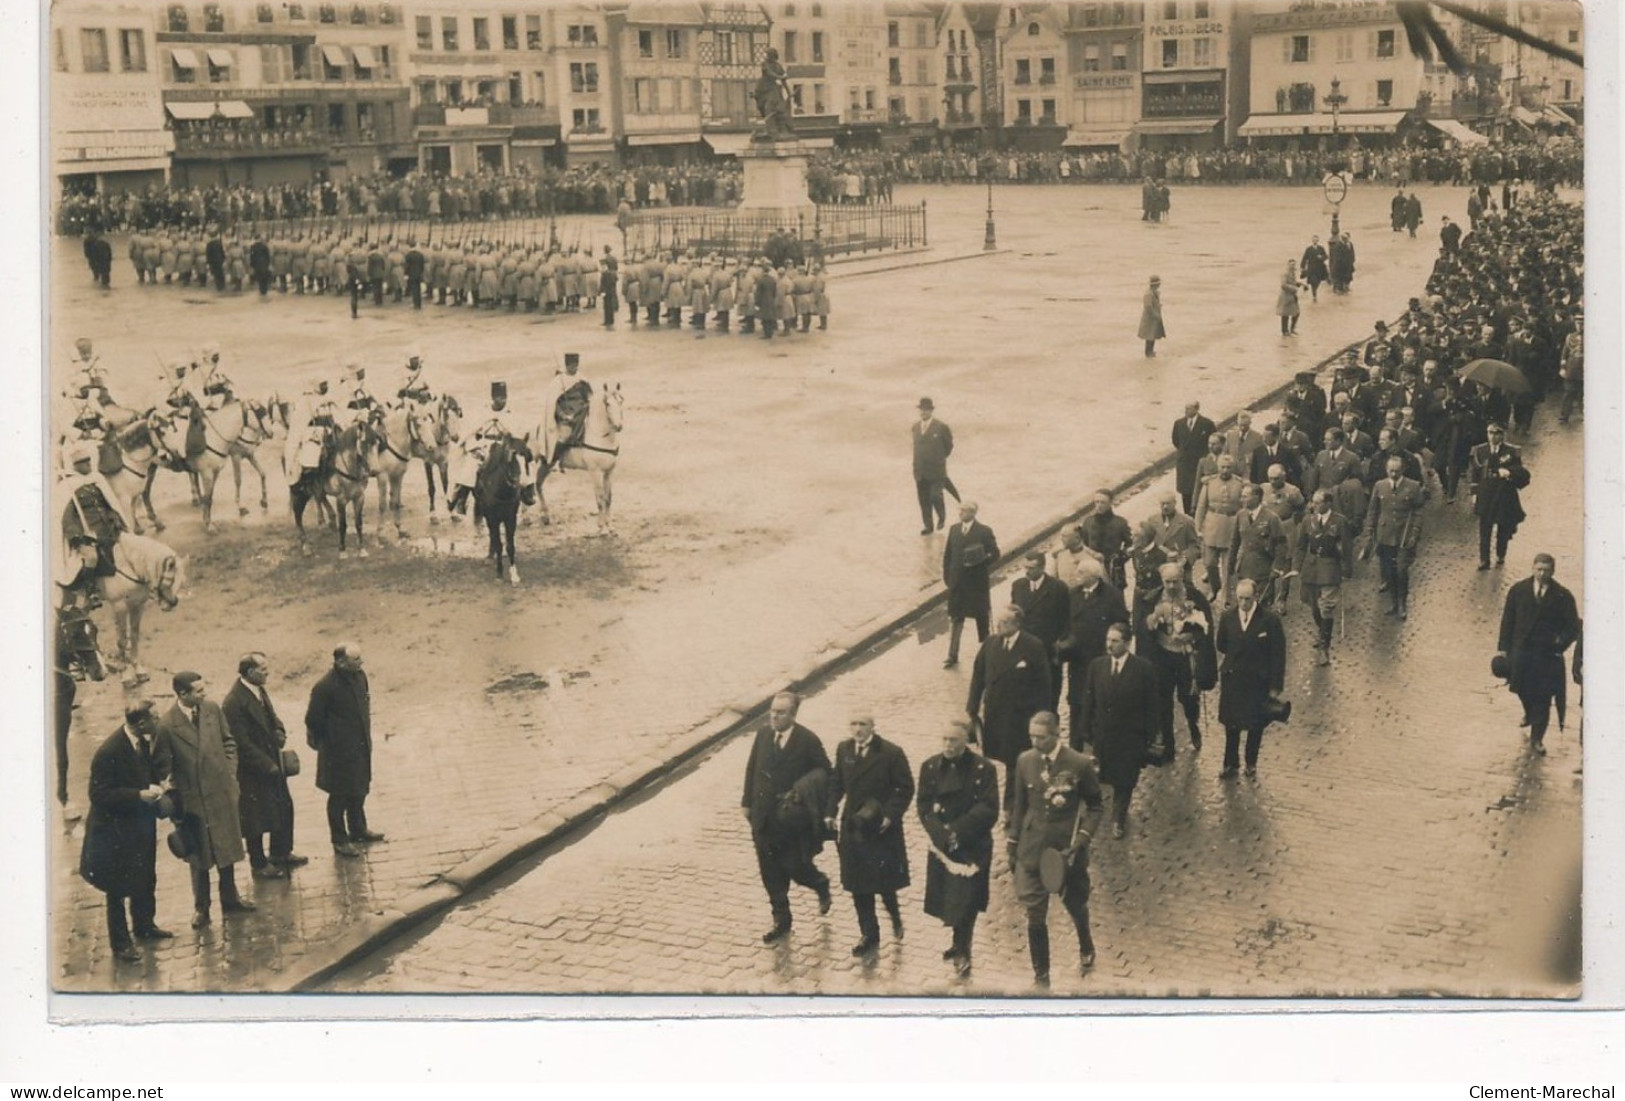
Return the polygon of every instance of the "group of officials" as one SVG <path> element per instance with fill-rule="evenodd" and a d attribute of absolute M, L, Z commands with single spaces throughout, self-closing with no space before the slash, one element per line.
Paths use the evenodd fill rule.
<path fill-rule="evenodd" d="M 247 855 L 254 880 L 281 880 L 310 860 L 294 852 L 294 808 L 288 780 L 299 772 L 299 761 L 267 688 L 270 668 L 264 653 L 252 652 L 239 659 L 236 681 L 219 704 L 208 698 L 209 684 L 201 674 L 186 670 L 173 676 L 174 704 L 161 714 L 153 700 L 138 700 L 126 708 L 124 721 L 97 749 L 90 765 L 89 808 L 80 860 L 80 875 L 105 894 L 109 940 L 116 961 L 139 962 L 143 957 L 135 943 L 165 941 L 175 935 L 156 923 L 157 839 L 160 820 L 173 822 L 166 847 L 189 865 L 193 896 L 192 929 L 201 930 L 212 923 L 212 886 L 216 881 L 223 914 L 251 912 L 258 908 L 240 893 L 234 867 Z M 384 835 L 369 828 L 364 808 L 372 773 L 371 700 L 359 645 L 350 641 L 335 648 L 332 668 L 312 688 L 304 720 L 308 745 L 316 752 L 316 786 L 327 794 L 327 819 L 334 852 L 340 859 L 361 857 L 360 845 L 384 841 Z"/>

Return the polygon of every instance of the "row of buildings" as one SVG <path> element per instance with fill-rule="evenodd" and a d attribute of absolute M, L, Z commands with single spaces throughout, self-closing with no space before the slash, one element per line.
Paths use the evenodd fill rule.
<path fill-rule="evenodd" d="M 775 48 L 786 67 L 797 131 L 816 144 L 1023 149 L 1206 148 L 1242 141 L 1317 141 L 1349 134 L 1376 141 L 1419 119 L 1465 142 L 1487 125 L 1571 126 L 1584 109 L 1581 69 L 1445 15 L 1440 18 L 1472 64 L 1466 79 L 1413 55 L 1393 3 L 1370 0 L 1165 0 L 1053 3 L 529 3 L 245 0 L 160 3 L 63 0 L 52 6 L 50 110 L 53 166 L 64 187 L 131 187 L 166 178 L 181 183 L 269 183 L 373 172 L 511 170 L 545 165 L 671 163 L 739 153 L 756 115 L 751 96 L 766 50 Z M 1582 11 L 1578 0 L 1479 0 L 1481 7 L 1549 41 L 1583 50 Z"/>

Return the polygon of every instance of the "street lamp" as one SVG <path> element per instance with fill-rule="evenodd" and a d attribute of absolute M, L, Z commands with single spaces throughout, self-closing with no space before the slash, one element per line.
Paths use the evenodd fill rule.
<path fill-rule="evenodd" d="M 1339 133 L 1340 109 L 1348 101 L 1348 97 L 1341 92 L 1340 80 L 1334 75 L 1331 81 L 1330 91 L 1324 98 L 1324 102 L 1331 110 L 1333 115 L 1332 132 L 1334 155 L 1339 147 Z M 1340 233 L 1340 206 L 1334 206 L 1330 233 L 1335 237 Z M 1342 166 L 1340 156 L 1334 156 L 1334 161 L 1328 166 L 1335 171 L 1341 171 Z"/>
<path fill-rule="evenodd" d="M 996 251 L 996 236 L 993 209 L 992 171 L 990 166 L 987 178 L 987 205 L 984 244 L 984 251 Z"/>

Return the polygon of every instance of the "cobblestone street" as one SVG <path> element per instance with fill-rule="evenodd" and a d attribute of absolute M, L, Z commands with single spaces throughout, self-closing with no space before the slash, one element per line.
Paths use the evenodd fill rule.
<path fill-rule="evenodd" d="M 50 347 L 60 365 L 77 336 L 93 337 L 122 402 L 155 400 L 154 360 L 217 339 L 242 394 L 296 393 L 356 349 L 384 392 L 409 344 L 421 345 L 441 387 L 477 410 L 492 378 L 508 380 L 515 408 L 529 419 L 560 352 L 579 350 L 589 379 L 623 383 L 628 408 L 612 538 L 594 538 L 588 487 L 573 474 L 554 490 L 556 526 L 520 530 L 520 588 L 497 583 L 468 529 L 427 525 L 420 475 L 408 478 L 404 540 L 368 513 L 370 559 L 337 562 L 332 534 L 317 531 L 313 558 L 294 555 L 276 442 L 265 449 L 271 508 L 235 517 L 228 474 L 216 496 L 217 535 L 205 538 L 178 476 L 161 473 L 155 499 L 187 568 L 179 611 L 145 618 L 143 654 L 164 707 L 173 671 L 198 667 L 224 692 L 244 649 L 269 653 L 272 697 L 301 750 L 303 706 L 335 643 L 352 635 L 367 649 L 378 737 L 369 817 L 390 839 L 354 863 L 333 860 L 311 767 L 294 783 L 299 849 L 313 859 L 289 881 L 253 884 L 259 912 L 191 933 L 185 867 L 160 851 L 159 922 L 180 936 L 116 969 L 107 952 L 101 897 L 76 876 L 82 824 L 52 831 L 52 979 L 61 990 L 275 990 L 319 968 L 410 899 L 444 890 L 547 818 L 659 769 L 693 731 L 728 720 L 938 589 L 941 541 L 918 537 L 906 431 L 919 395 L 930 394 L 959 441 L 950 469 L 1007 545 L 1166 454 L 1168 425 L 1188 398 L 1219 420 L 1393 316 L 1422 286 L 1434 247 L 1388 233 L 1385 194 L 1357 188 L 1343 213 L 1362 250 L 1354 294 L 1306 304 L 1301 337 L 1280 339 L 1271 310 L 1280 265 L 1325 225 L 1318 194 L 1306 189 L 1190 189 L 1171 225 L 1142 225 L 1133 188 L 999 188 L 999 255 L 889 271 L 876 261 L 834 274 L 831 330 L 779 342 L 647 328 L 606 332 L 593 319 L 388 307 L 351 322 L 341 300 L 235 297 L 176 287 L 136 287 L 122 258 L 107 298 L 84 286 L 83 264 L 59 241 Z M 1521 780 L 1515 740 L 1450 737 L 1456 718 L 1478 704 L 1513 726 L 1515 705 L 1489 685 L 1482 646 L 1460 647 L 1464 623 L 1428 612 L 1476 596 L 1472 616 L 1499 610 L 1486 578 L 1446 570 L 1436 547 L 1404 637 L 1353 608 L 1346 655 L 1375 631 L 1377 663 L 1360 669 L 1361 695 L 1344 701 L 1353 669 L 1292 666 L 1302 719 L 1272 739 L 1260 785 L 1220 800 L 1209 773 L 1183 760 L 1147 781 L 1124 865 L 1099 855 L 1100 943 L 1140 946 L 1098 970 L 1093 986 L 1143 990 L 1173 947 L 1223 948 L 1213 958 L 1254 959 L 1195 984 L 1181 966 L 1156 989 L 1307 990 L 1365 975 L 1371 989 L 1448 987 L 1458 957 L 1478 990 L 1521 988 L 1476 970 L 1503 932 L 1489 919 L 1462 928 L 1455 948 L 1413 975 L 1414 956 L 1457 911 L 1455 893 L 1435 905 L 1365 849 L 1323 851 L 1296 829 L 1358 830 L 1384 852 L 1427 851 L 1454 874 L 1483 876 L 1516 858 L 1493 859 L 1484 830 L 1579 796 Z M 736 805 L 742 747 L 735 743 L 689 780 L 612 822 L 514 889 L 576 869 L 588 888 L 551 893 L 591 921 L 559 916 L 559 945 L 593 941 L 660 878 L 597 875 L 591 851 L 657 807 L 686 806 L 684 842 L 670 823 L 647 824 L 615 859 L 647 858 L 684 888 L 712 883 L 696 914 L 727 903 L 725 917 L 664 919 L 706 965 L 696 978 L 628 962 L 639 989 L 858 989 L 874 975 L 825 973 L 804 939 L 821 925 L 804 919 L 783 978 L 749 950 L 721 976 L 706 928 L 752 941 L 766 915 L 749 871 Z M 941 643 L 895 649 L 808 707 L 829 744 L 845 725 L 836 697 L 870 701 L 916 759 L 935 731 L 928 717 L 961 707 L 963 681 L 936 671 Z M 929 197 L 932 241 L 950 258 L 980 244 L 983 192 L 975 188 L 899 189 L 899 201 Z M 115 726 L 125 695 L 111 682 L 82 686 L 71 741 L 70 793 L 82 808 L 90 752 Z M 627 988 L 583 949 L 573 957 L 491 962 L 520 990 Z M 1578 436 L 1534 448 L 1533 516 L 1518 553 L 1559 522 L 1542 468 L 1579 470 Z M 974 990 L 1020 975 L 1021 946 L 1000 911 L 987 918 Z M 1161 271 L 1171 339 L 1146 361 L 1132 332 L 1146 275 Z M 466 989 L 411 951 L 375 983 Z M 1342 800 L 1366 776 L 1388 794 L 1376 819 Z M 1466 192 L 1431 187 L 1427 212 L 1460 215 Z M 907 951 L 935 961 L 935 938 L 916 919 Z M 1319 913 L 1335 877 L 1364 900 Z M 1161 889 L 1189 868 L 1213 873 L 1202 891 Z M 1218 942 L 1188 916 L 1197 912 L 1229 915 Z M 1411 714 L 1374 742 L 1366 717 Z M 1094 265 L 1085 280 L 1078 257 L 1134 255 L 1134 263 Z M 1561 744 L 1535 775 L 1568 777 Z M 1578 509 L 1552 545 L 1578 546 Z M 849 939 L 840 908 L 825 927 L 836 946 Z M 454 933 L 475 910 L 459 911 L 425 945 Z M 1391 950 L 1399 971 L 1366 965 L 1376 949 Z M 1422 825 L 1439 830 L 1438 845 L 1411 847 Z M 939 981 L 934 966 L 905 972 L 915 984 Z M 615 951 L 660 951 L 631 935 Z M 1391 781 L 1423 777 L 1427 796 Z M 730 797 L 674 796 L 708 786 Z M 1391 907 L 1392 923 L 1355 920 Z M 593 891 L 625 891 L 595 908 Z"/>
<path fill-rule="evenodd" d="M 1270 728 L 1256 781 L 1216 779 L 1222 739 L 1210 693 L 1204 717 L 1208 748 L 1143 777 L 1126 841 L 1096 840 L 1091 860 L 1097 968 L 1080 980 L 1071 935 L 1054 931 L 1056 996 L 1563 995 L 1547 964 L 1579 871 L 1581 786 L 1577 707 L 1543 759 L 1528 754 L 1516 700 L 1487 673 L 1504 593 L 1539 548 L 1579 546 L 1581 435 L 1544 413 L 1525 453 L 1535 479 L 1525 498 L 1530 516 L 1503 570 L 1475 572 L 1476 528 L 1461 506 L 1432 505 L 1408 622 L 1380 614 L 1372 564 L 1345 590 L 1346 632 L 1328 669 L 1310 659 L 1311 622 L 1296 599 L 1288 613 L 1290 725 Z M 960 982 L 940 957 L 948 932 L 921 912 L 925 837 L 912 813 L 906 821 L 914 886 L 903 892 L 906 939 L 883 937 L 878 959 L 864 964 L 847 953 L 858 932 L 846 895 L 821 919 L 810 891 L 792 888 L 796 923 L 789 942 L 765 948 L 757 937 L 770 921 L 738 800 L 750 740 L 738 738 L 691 774 L 505 885 L 453 911 L 423 937 L 339 978 L 334 988 L 365 991 L 602 992 L 977 996 L 1032 994 L 1023 919 L 1001 861 L 995 860 L 992 907 L 979 925 L 973 977 Z M 939 617 L 804 702 L 799 718 L 833 750 L 852 708 L 871 708 L 881 735 L 904 746 L 914 767 L 937 749 L 940 724 L 962 710 L 968 670 L 942 671 L 943 623 Z M 1559 579 L 1580 594 L 1580 563 L 1559 552 Z M 834 876 L 835 856 L 828 848 L 819 864 Z"/>

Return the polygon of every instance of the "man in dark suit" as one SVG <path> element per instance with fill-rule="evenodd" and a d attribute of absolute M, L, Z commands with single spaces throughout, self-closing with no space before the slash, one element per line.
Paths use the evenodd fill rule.
<path fill-rule="evenodd" d="M 1284 473 L 1285 481 L 1300 488 L 1302 483 L 1302 469 L 1300 457 L 1282 441 L 1280 426 L 1273 422 L 1264 427 L 1263 444 L 1253 451 L 1248 470 L 1249 480 L 1255 484 L 1262 485 L 1269 480 L 1269 471 L 1272 466 L 1280 465 Z"/>
<path fill-rule="evenodd" d="M 308 858 L 292 854 L 294 808 L 281 760 L 287 734 L 265 688 L 270 670 L 264 653 L 252 652 L 239 659 L 239 678 L 225 697 L 221 708 L 238 744 L 239 815 L 254 879 L 283 879 L 289 869 L 308 863 Z M 270 855 L 266 858 L 265 834 L 270 833 Z"/>
<path fill-rule="evenodd" d="M 1106 653 L 1092 660 L 1085 674 L 1081 709 L 1082 729 L 1072 737 L 1073 747 L 1090 746 L 1099 764 L 1100 781 L 1113 789 L 1113 837 L 1120 839 L 1125 835 L 1129 803 L 1152 744 L 1157 710 L 1157 672 L 1148 660 L 1127 652 L 1133 634 L 1127 622 L 1117 622 L 1106 633 Z"/>
<path fill-rule="evenodd" d="M 414 309 L 421 309 L 423 284 L 427 263 L 423 252 L 417 248 L 414 238 L 407 238 L 408 250 L 403 257 L 403 267 L 408 291 L 411 297 Z"/>
<path fill-rule="evenodd" d="M 972 941 L 978 914 L 987 909 L 993 844 L 992 833 L 1001 812 L 996 770 L 984 757 L 967 748 L 972 726 L 963 720 L 951 720 L 943 733 L 942 752 L 927 759 L 920 769 L 916 808 L 929 840 L 924 910 L 953 929 L 953 942 L 943 958 L 952 961 L 961 978 L 970 973 Z"/>
<path fill-rule="evenodd" d="M 1031 715 L 1048 708 L 1051 695 L 1049 658 L 1041 641 L 1023 630 L 1021 609 L 1008 605 L 999 615 L 994 636 L 984 642 L 975 660 L 966 707 L 971 718 L 982 722 L 982 750 L 989 759 L 1001 762 L 1009 773 L 1022 751 L 1026 749 L 1025 736 Z"/>
<path fill-rule="evenodd" d="M 1504 605 L 1498 641 L 1498 656 L 1508 659 L 1508 688 L 1519 697 L 1530 732 L 1531 750 L 1538 755 L 1545 755 L 1543 740 L 1549 724 L 1552 702 L 1557 701 L 1560 721 L 1566 704 L 1563 654 L 1578 639 L 1581 631 L 1576 602 L 1571 592 L 1554 580 L 1555 559 L 1547 553 L 1536 554 L 1531 576 L 1510 587 Z M 1577 656 L 1575 678 L 1579 681 Z"/>
<path fill-rule="evenodd" d="M 369 829 L 364 806 L 372 775 L 372 749 L 369 683 L 359 644 L 349 641 L 335 648 L 332 668 L 312 689 L 306 715 L 307 743 L 317 754 L 317 788 L 327 793 L 326 815 L 335 852 L 341 857 L 354 858 L 362 855 L 357 843 L 383 842 L 384 834 Z"/>
<path fill-rule="evenodd" d="M 842 887 L 852 895 L 861 935 L 851 952 L 855 956 L 867 956 L 879 947 L 879 932 L 874 900 L 878 893 L 890 917 L 894 938 L 901 941 L 904 930 L 896 892 L 910 884 L 908 862 L 902 823 L 916 790 L 911 770 L 902 748 L 876 735 L 873 716 L 860 712 L 848 722 L 852 737 L 839 743 L 825 809 L 826 826 L 837 829 Z"/>
<path fill-rule="evenodd" d="M 1381 579 L 1379 591 L 1390 593 L 1389 614 L 1407 618 L 1410 570 L 1415 558 L 1422 527 L 1422 509 L 1427 497 L 1422 483 L 1405 475 L 1405 463 L 1399 455 L 1389 455 L 1386 460 L 1386 476 L 1374 485 L 1368 508 L 1364 537 L 1377 552 Z"/>
<path fill-rule="evenodd" d="M 820 827 L 825 811 L 823 799 L 807 807 L 806 794 L 829 781 L 830 761 L 817 735 L 795 721 L 800 699 L 793 691 L 778 693 L 771 702 L 768 724 L 758 730 L 747 765 L 741 806 L 750 825 L 760 875 L 770 902 L 774 924 L 763 936 L 764 943 L 772 943 L 788 935 L 792 922 L 788 893 L 791 881 L 816 891 L 821 914 L 827 913 L 832 903 L 828 878 L 812 863 L 824 840 Z"/>
<path fill-rule="evenodd" d="M 1246 732 L 1245 766 L 1248 777 L 1255 775 L 1268 706 L 1284 690 L 1286 639 L 1279 616 L 1258 604 L 1256 585 L 1244 579 L 1236 585 L 1236 605 L 1219 618 L 1216 643 L 1220 658 L 1219 678 L 1220 684 L 1219 719 L 1225 730 L 1226 744 L 1220 779 L 1229 779 L 1237 775 L 1241 733 Z"/>
<path fill-rule="evenodd" d="M 950 636 L 949 651 L 944 668 L 957 666 L 964 619 L 972 618 L 976 624 L 979 641 L 986 641 L 991 608 L 989 572 L 1000 555 L 994 534 L 989 527 L 977 521 L 978 505 L 971 500 L 960 504 L 960 521 L 948 530 L 943 560 L 943 578 L 947 591 L 947 611 L 950 618 Z"/>
<path fill-rule="evenodd" d="M 918 404 L 920 418 L 910 427 L 913 446 L 913 471 L 922 519 L 921 535 L 929 535 L 935 529 L 944 528 L 946 513 L 944 497 L 945 490 L 959 500 L 959 496 L 947 474 L 946 462 L 953 449 L 953 439 L 950 427 L 934 418 L 934 405 L 931 398 L 923 397 Z"/>
<path fill-rule="evenodd" d="M 90 764 L 89 803 L 80 864 L 80 876 L 106 894 L 106 911 L 110 946 L 116 960 L 132 962 L 142 959 L 130 936 L 143 940 L 170 939 L 174 934 L 155 925 L 156 849 L 156 820 L 163 816 L 168 763 L 157 741 L 157 721 L 153 702 L 145 699 L 126 709 L 124 724 L 105 740 L 94 755 Z M 126 899 L 129 904 L 129 923 L 125 913 Z"/>
<path fill-rule="evenodd" d="M 1320 439 L 1324 430 L 1328 406 L 1328 399 L 1325 390 L 1318 385 L 1314 371 L 1300 371 L 1294 375 L 1294 383 L 1284 400 L 1284 412 L 1290 413 L 1296 426 L 1312 441 Z"/>
<path fill-rule="evenodd" d="M 1058 651 L 1058 643 L 1068 630 L 1070 594 L 1065 584 L 1046 572 L 1047 555 L 1041 550 L 1026 554 L 1026 574 L 1012 583 L 1011 604 L 1021 609 L 1023 629 L 1041 642 L 1049 658 L 1050 670 L 1050 696 L 1049 709 L 1055 709 L 1061 687 L 1062 666 Z"/>
<path fill-rule="evenodd" d="M 1017 897 L 1026 911 L 1029 951 L 1037 986 L 1048 987 L 1050 979 L 1050 939 L 1046 920 L 1050 895 L 1039 872 L 1045 850 L 1053 849 L 1061 853 L 1065 866 L 1061 900 L 1074 925 L 1078 937 L 1080 972 L 1086 974 L 1096 961 L 1087 905 L 1089 896 L 1088 847 L 1103 813 L 1102 791 L 1094 765 L 1088 757 L 1060 743 L 1058 718 L 1051 712 L 1040 712 L 1031 719 L 1028 732 L 1032 747 L 1020 756 L 1010 782 L 1017 787 L 1007 825 L 1009 853 Z"/>
<path fill-rule="evenodd" d="M 1216 428 L 1214 422 L 1201 415 L 1199 402 L 1192 401 L 1186 404 L 1184 416 L 1173 424 L 1171 438 L 1178 455 L 1176 465 L 1176 486 L 1182 500 L 1185 514 L 1193 514 L 1197 484 L 1197 466 L 1208 452 L 1208 442 Z"/>
<path fill-rule="evenodd" d="M 1083 685 L 1087 669 L 1092 661 L 1106 652 L 1106 637 L 1109 626 L 1129 618 L 1123 595 L 1105 580 L 1101 567 L 1097 563 L 1090 562 L 1080 570 L 1079 582 L 1070 595 L 1068 629 L 1057 648 L 1066 665 L 1068 680 L 1067 696 L 1069 708 L 1068 727 L 1070 743 L 1074 749 L 1081 748 Z"/>
<path fill-rule="evenodd" d="M 1511 538 L 1526 515 L 1521 506 L 1519 491 L 1530 483 L 1530 474 L 1522 463 L 1520 449 L 1505 442 L 1505 429 L 1502 423 L 1490 423 L 1486 428 L 1487 442 L 1471 448 L 1469 464 L 1470 491 L 1474 496 L 1474 514 L 1478 518 L 1480 571 L 1489 569 L 1492 529 L 1494 533 L 1495 565 L 1503 565 Z"/>

